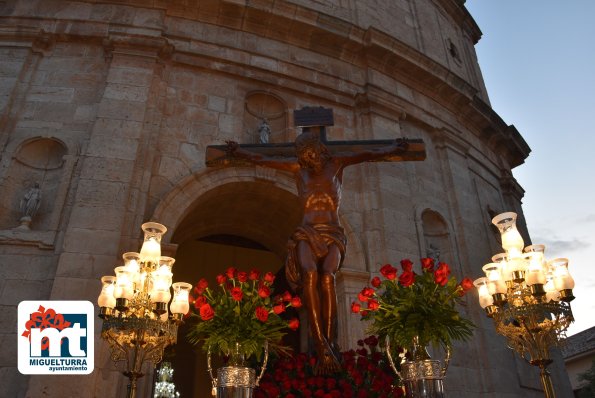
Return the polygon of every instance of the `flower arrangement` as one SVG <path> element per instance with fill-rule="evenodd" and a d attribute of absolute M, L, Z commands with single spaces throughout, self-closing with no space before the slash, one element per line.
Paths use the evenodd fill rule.
<path fill-rule="evenodd" d="M 398 380 L 391 369 L 382 352 L 378 350 L 378 337 L 371 336 L 358 342 L 359 349 L 342 352 L 342 371 L 328 376 L 315 375 L 314 369 L 317 359 L 313 356 L 301 353 L 276 359 L 265 374 L 254 394 L 254 398 L 295 398 L 299 397 L 310 398 L 378 398 L 401 397 L 405 395 L 403 389 L 397 386 Z"/>
<path fill-rule="evenodd" d="M 374 277 L 370 283 L 372 287 L 365 287 L 358 295 L 359 302 L 352 302 L 351 311 L 362 315 L 362 320 L 372 320 L 368 331 L 388 339 L 394 344 L 411 349 L 415 338 L 421 347 L 429 345 L 440 346 L 446 349 L 452 347 L 452 340 L 466 340 L 471 337 L 474 326 L 470 320 L 461 317 L 455 306 L 473 285 L 471 279 L 465 278 L 459 283 L 454 277 L 450 277 L 450 267 L 445 263 L 439 262 L 436 268 L 432 258 L 421 258 L 422 274 L 416 274 L 413 270 L 413 264 L 409 259 L 401 260 L 402 273 L 398 276 L 398 270 L 389 263 L 380 268 L 380 272 L 384 278 Z"/>
<path fill-rule="evenodd" d="M 254 355 L 259 359 L 263 348 L 267 342 L 271 351 L 287 352 L 287 348 L 279 344 L 287 329 L 296 330 L 299 326 L 299 319 L 293 318 L 288 321 L 279 316 L 289 307 L 299 308 L 302 304 L 300 298 L 287 292 L 278 296 L 273 296 L 273 283 L 276 276 L 269 272 L 262 275 L 257 269 L 246 272 L 230 267 L 225 273 L 216 276 L 217 288 L 212 289 L 203 277 L 194 288 L 190 298 L 194 305 L 192 317 L 196 322 L 190 329 L 188 336 L 190 342 L 194 344 L 202 343 L 205 351 L 210 348 L 212 352 L 227 355 L 234 351 L 247 357 Z"/>

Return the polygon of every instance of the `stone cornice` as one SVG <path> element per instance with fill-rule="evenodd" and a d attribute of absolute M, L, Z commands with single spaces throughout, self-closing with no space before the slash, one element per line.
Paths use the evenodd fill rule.
<path fill-rule="evenodd" d="M 502 176 L 500 178 L 500 184 L 502 191 L 504 195 L 509 195 L 515 198 L 519 203 L 521 202 L 525 192 L 524 190 L 510 172 L 504 171 Z"/>
<path fill-rule="evenodd" d="M 465 0 L 434 0 L 435 3 L 441 5 L 444 10 L 467 32 L 475 45 L 480 40 L 482 33 L 479 27 L 464 5 Z"/>
<path fill-rule="evenodd" d="M 33 246 L 43 250 L 53 250 L 56 233 L 55 231 L 43 231 L 25 230 L 14 229 L 10 230 L 4 230 L 0 231 L 0 245 L 25 246 Z"/>
<path fill-rule="evenodd" d="M 511 168 L 523 163 L 529 152 L 527 144 L 513 126 L 507 126 L 497 114 L 479 98 L 477 89 L 442 65 L 401 41 L 374 28 L 365 30 L 338 18 L 280 0 L 274 1 L 250 2 L 242 0 L 201 3 L 197 6 L 184 6 L 170 2 L 162 5 L 167 19 L 183 18 L 178 22 L 164 23 L 161 33 L 157 28 L 145 29 L 102 21 L 71 20 L 65 23 L 37 18 L 5 17 L 4 23 L 44 26 L 46 31 L 37 28 L 38 38 L 34 39 L 36 27 L 22 28 L 11 31 L 0 27 L 0 37 L 9 42 L 11 34 L 18 39 L 24 37 L 44 43 L 65 40 L 99 40 L 109 52 L 116 45 L 128 49 L 154 49 L 158 55 L 176 62 L 241 76 L 275 85 L 280 76 L 287 84 L 287 88 L 299 91 L 305 87 L 301 79 L 287 71 L 293 68 L 302 68 L 322 78 L 309 80 L 307 94 L 340 103 L 346 106 L 354 106 L 358 94 L 365 93 L 372 84 L 320 69 L 320 65 L 304 65 L 298 60 L 276 60 L 287 69 L 274 71 L 250 63 L 250 56 L 267 56 L 242 47 L 242 43 L 219 43 L 207 36 L 181 30 L 171 31 L 185 20 L 198 21 L 239 32 L 263 36 L 334 58 L 361 69 L 374 69 L 420 92 L 453 114 L 458 116 L 459 122 L 506 156 Z M 460 2 L 453 0 L 434 0 L 466 22 L 470 17 Z M 194 49 L 191 43 L 202 43 L 212 46 L 215 52 L 206 58 L 200 47 Z M 242 55 L 235 59 L 225 59 L 225 55 L 234 52 Z M 393 101 L 389 98 L 380 105 L 389 109 Z M 368 96 L 367 101 L 375 105 L 373 96 Z"/>
<path fill-rule="evenodd" d="M 18 25 L 0 25 L 0 42 L 3 46 L 14 47 L 27 47 L 36 52 L 44 53 L 49 52 L 55 41 L 55 35 L 46 32 L 39 27 L 20 26 Z"/>

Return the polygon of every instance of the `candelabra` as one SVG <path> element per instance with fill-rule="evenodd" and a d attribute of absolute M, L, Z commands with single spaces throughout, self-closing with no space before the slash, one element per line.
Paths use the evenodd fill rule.
<path fill-rule="evenodd" d="M 175 385 L 172 381 L 173 374 L 173 370 L 169 362 L 163 362 L 163 363 L 157 373 L 158 375 L 158 381 L 155 383 L 154 394 L 153 398 L 179 398 L 180 394 L 175 390 Z"/>
<path fill-rule="evenodd" d="M 115 268 L 115 276 L 105 276 L 101 278 L 103 286 L 98 299 L 100 310 L 99 315 L 103 320 L 101 337 L 109 343 L 112 360 L 117 363 L 124 362 L 126 366 L 122 373 L 129 378 L 128 393 L 129 398 L 135 397 L 137 379 L 143 376 L 142 366 L 145 361 L 151 361 L 155 365 L 161 361 L 165 347 L 176 343 L 178 327 L 183 317 L 189 310 L 189 292 L 193 285 L 182 282 L 172 283 L 172 269 L 175 259 L 161 255 L 161 237 L 167 230 L 165 226 L 154 222 L 149 222 L 142 225 L 144 239 L 140 253 L 130 252 L 123 254 L 124 265 Z M 168 310 L 167 305 L 172 297 L 170 289 L 173 289 L 174 295 Z"/>
<path fill-rule="evenodd" d="M 553 362 L 549 354 L 550 348 L 558 345 L 573 319 L 570 303 L 573 299 L 574 280 L 568 271 L 568 259 L 562 258 L 545 261 L 545 245 L 533 245 L 523 248 L 524 242 L 516 227 L 516 213 L 508 212 L 494 217 L 492 222 L 500 231 L 504 252 L 492 257 L 492 261 L 483 267 L 486 276 L 473 281 L 478 290 L 480 305 L 493 320 L 497 332 L 506 337 L 509 346 L 532 365 L 539 367 L 541 381 L 546 398 L 554 398 L 555 394 L 547 366 Z"/>

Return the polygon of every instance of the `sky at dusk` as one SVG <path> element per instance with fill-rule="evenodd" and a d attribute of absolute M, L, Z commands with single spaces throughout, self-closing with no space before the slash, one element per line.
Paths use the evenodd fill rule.
<path fill-rule="evenodd" d="M 524 164 L 514 169 L 513 174 L 524 189 L 523 208 L 532 242 L 546 244 L 546 258 L 569 257 L 569 269 L 576 282 L 574 293 L 576 298 L 571 304 L 576 321 L 569 329 L 568 334 L 572 335 L 595 325 L 595 266 L 593 262 L 595 246 L 595 25 L 595 0 L 560 1 L 556 0 L 467 0 L 466 6 L 484 34 L 475 47 L 492 107 L 506 123 L 514 125 L 532 149 Z"/>

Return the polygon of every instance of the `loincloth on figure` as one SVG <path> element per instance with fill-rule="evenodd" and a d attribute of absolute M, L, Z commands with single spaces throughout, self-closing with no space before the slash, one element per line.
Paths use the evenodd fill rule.
<path fill-rule="evenodd" d="M 294 287 L 296 286 L 301 287 L 301 269 L 297 254 L 297 247 L 299 242 L 304 241 L 308 243 L 316 260 L 319 261 L 327 256 L 329 246 L 335 244 L 339 250 L 341 255 L 339 268 L 343 262 L 346 249 L 346 239 L 344 230 L 340 225 L 324 224 L 316 224 L 314 225 L 302 225 L 297 227 L 288 242 L 288 254 L 285 265 L 286 269 L 286 275 L 288 282 Z"/>

